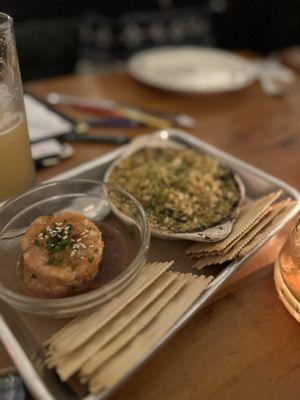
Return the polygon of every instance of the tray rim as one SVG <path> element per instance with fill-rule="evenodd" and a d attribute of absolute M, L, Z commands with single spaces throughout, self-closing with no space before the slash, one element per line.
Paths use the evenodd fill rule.
<path fill-rule="evenodd" d="M 293 187 L 281 180 L 246 162 L 241 160 L 190 134 L 178 129 L 171 128 L 166 130 L 153 132 L 152 135 L 162 132 L 167 133 L 170 138 L 174 137 L 182 140 L 187 143 L 210 153 L 214 153 L 218 157 L 233 164 L 236 168 L 240 167 L 249 172 L 263 179 L 280 187 L 297 202 L 294 207 L 280 224 L 273 230 L 271 234 L 243 258 L 235 260 L 216 277 L 189 309 L 160 340 L 157 344 L 150 349 L 138 363 L 125 374 L 119 382 L 110 389 L 103 391 L 96 395 L 89 394 L 81 400 L 102 400 L 106 398 L 111 394 L 142 366 L 154 353 L 176 334 L 179 329 L 184 326 L 220 287 L 235 273 L 240 269 L 247 260 L 251 257 L 293 217 L 300 210 L 300 194 L 297 189 Z M 15 337 L 9 326 L 2 315 L 0 313 L 0 337 L 5 347 L 9 353 L 22 377 L 32 393 L 37 399 L 42 398 L 46 400 L 55 400 L 45 384 L 35 370 L 30 360 Z M 70 169 L 45 181 L 46 182 L 74 178 L 78 175 L 90 169 L 108 162 L 111 162 L 125 150 L 127 145 L 125 145 L 85 163 Z"/>
<path fill-rule="evenodd" d="M 195 136 L 180 129 L 172 128 L 161 130 L 157 130 L 151 133 L 143 135 L 143 136 L 156 135 L 163 132 L 165 138 L 165 133 L 171 138 L 173 137 L 181 139 L 191 145 L 202 148 L 204 150 L 214 154 L 218 157 L 229 161 L 229 162 L 241 167 L 258 176 L 281 187 L 291 195 L 295 198 L 293 199 L 300 201 L 300 194 L 298 190 L 284 181 L 245 161 L 242 160 Z M 121 155 L 128 145 L 126 144 L 115 149 L 92 160 L 72 168 L 46 180 L 44 182 L 66 179 L 71 179 L 80 173 L 85 172 L 88 168 L 99 165 L 103 163 L 108 162 Z"/>

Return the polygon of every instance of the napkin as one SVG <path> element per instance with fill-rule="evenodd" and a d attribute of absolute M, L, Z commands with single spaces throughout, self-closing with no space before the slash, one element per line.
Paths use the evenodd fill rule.
<path fill-rule="evenodd" d="M 57 163 L 61 158 L 65 158 L 73 154 L 73 152 L 70 145 L 62 144 L 55 138 L 57 137 L 71 132 L 74 124 L 70 121 L 51 109 L 46 105 L 29 94 L 25 94 L 24 99 L 29 135 L 31 146 L 32 157 L 35 162 L 44 166 L 49 165 L 43 161 L 52 158 Z M 48 164 L 52 165 L 53 163 Z"/>

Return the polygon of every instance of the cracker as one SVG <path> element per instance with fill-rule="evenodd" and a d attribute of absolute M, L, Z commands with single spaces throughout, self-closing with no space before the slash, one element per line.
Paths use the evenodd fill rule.
<path fill-rule="evenodd" d="M 254 225 L 258 223 L 268 210 L 271 205 L 281 196 L 282 192 L 280 189 L 280 191 L 272 193 L 247 204 L 242 207 L 235 223 L 230 234 L 223 240 L 219 242 L 213 243 L 199 243 L 195 244 L 187 249 L 187 253 L 192 255 L 199 253 L 206 253 L 221 252 L 234 241 L 243 235 L 251 229 Z"/>
<path fill-rule="evenodd" d="M 193 267 L 199 270 L 209 265 L 220 264 L 232 260 L 237 257 L 242 249 L 261 231 L 283 210 L 284 210 L 291 204 L 291 200 L 287 199 L 280 202 L 272 206 L 270 212 L 261 220 L 249 231 L 244 235 L 224 254 L 213 256 L 208 256 L 200 259 Z"/>
<path fill-rule="evenodd" d="M 151 322 L 182 288 L 189 278 L 190 276 L 181 274 L 181 275 L 173 273 L 175 279 L 166 289 L 145 311 L 132 321 L 130 325 L 124 330 L 112 341 L 93 355 L 81 368 L 80 375 L 82 381 L 86 382 L 90 376 L 108 360 L 124 347 Z"/>
<path fill-rule="evenodd" d="M 93 313 L 78 317 L 73 320 L 63 328 L 57 332 L 53 334 L 45 344 L 48 344 L 51 352 L 59 353 L 60 351 L 64 354 L 73 351 L 85 342 L 91 337 L 103 326 L 121 311 L 137 297 L 173 264 L 173 262 L 166 262 L 164 263 L 157 263 L 147 264 L 126 291 L 121 294 L 110 302 L 104 305 Z"/>
<path fill-rule="evenodd" d="M 92 393 L 97 393 L 104 389 L 109 389 L 119 381 L 123 377 L 141 360 L 149 353 L 154 346 L 158 344 L 163 337 L 176 322 L 197 299 L 209 284 L 212 278 L 199 278 L 191 275 L 188 281 L 174 298 L 166 305 L 152 322 L 122 350 L 104 364 L 92 377 L 89 383 L 89 388 Z"/>
<path fill-rule="evenodd" d="M 146 307 L 154 301 L 174 280 L 176 276 L 174 273 L 167 272 L 162 275 L 139 296 L 128 305 L 105 325 L 101 328 L 88 340 L 84 344 L 73 351 L 64 355 L 56 356 L 54 352 L 47 361 L 48 366 L 54 366 L 58 365 L 57 372 L 61 379 L 64 381 L 71 377 L 81 366 L 85 362 L 90 358 L 99 350 L 103 347 L 129 325 L 131 321 L 135 319 L 138 315 L 144 311 Z"/>
<path fill-rule="evenodd" d="M 256 220 L 245 229 L 241 235 L 237 237 L 232 241 L 226 247 L 219 250 L 215 250 L 207 251 L 195 254 L 193 254 L 193 258 L 199 258 L 215 256 L 220 256 L 225 254 L 229 252 L 230 249 L 235 246 L 237 242 L 238 242 L 244 237 L 271 212 L 272 206 L 271 206 L 263 212 L 259 217 L 257 220 Z"/>
<path fill-rule="evenodd" d="M 246 255 L 267 238 L 273 231 L 279 227 L 284 219 L 291 211 L 295 206 L 296 203 L 297 202 L 293 201 L 284 209 L 266 226 L 264 230 L 263 230 L 257 235 L 241 250 L 240 255 L 240 256 L 244 256 Z"/>

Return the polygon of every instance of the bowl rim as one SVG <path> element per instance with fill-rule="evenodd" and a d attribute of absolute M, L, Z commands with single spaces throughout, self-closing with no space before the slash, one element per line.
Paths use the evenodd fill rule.
<path fill-rule="evenodd" d="M 119 287 L 126 287 L 126 280 L 135 276 L 138 268 L 142 264 L 141 262 L 147 253 L 150 243 L 150 231 L 148 218 L 142 206 L 132 195 L 116 185 L 112 185 L 101 181 L 88 179 L 69 179 L 61 181 L 53 181 L 41 184 L 34 187 L 7 201 L 0 209 L 0 214 L 7 209 L 17 201 L 34 193 L 42 188 L 46 188 L 56 186 L 60 186 L 68 184 L 89 184 L 109 188 L 116 190 L 132 201 L 138 210 L 141 218 L 141 244 L 135 257 L 126 269 L 119 275 L 111 281 L 93 290 L 80 294 L 63 298 L 49 298 L 31 297 L 24 294 L 19 294 L 7 288 L 0 282 L 0 297 L 4 300 L 10 300 L 23 309 L 27 306 L 32 306 L 39 310 L 45 307 L 54 310 L 59 309 L 63 306 L 67 308 L 81 305 L 85 305 L 93 300 L 102 298 L 111 293 L 115 293 Z M 6 228 L 8 224 L 0 231 L 0 235 Z"/>
<path fill-rule="evenodd" d="M 219 241 L 225 238 L 230 232 L 246 196 L 246 191 L 244 183 L 239 174 L 230 167 L 229 166 L 232 177 L 236 184 L 239 192 L 239 200 L 229 213 L 223 220 L 212 226 L 195 231 L 187 232 L 178 232 L 174 233 L 166 232 L 157 228 L 151 228 L 149 221 L 151 235 L 154 237 L 167 240 L 189 240 L 202 243 L 210 243 Z M 171 137 L 165 129 L 164 131 L 155 131 L 149 139 L 149 135 L 142 135 L 136 138 L 127 145 L 126 149 L 121 156 L 117 157 L 108 167 L 105 172 L 103 178 L 103 183 L 110 183 L 110 178 L 114 170 L 125 160 L 141 150 L 149 148 L 163 148 L 187 149 L 190 147 L 185 143 L 178 142 Z M 215 158 L 220 165 L 227 166 L 222 160 Z M 200 156 L 203 153 L 196 151 Z"/>

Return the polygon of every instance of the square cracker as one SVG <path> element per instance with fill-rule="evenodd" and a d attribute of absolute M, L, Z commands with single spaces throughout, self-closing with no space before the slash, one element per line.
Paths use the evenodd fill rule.
<path fill-rule="evenodd" d="M 290 212 L 294 207 L 296 203 L 295 201 L 291 201 L 288 206 L 279 213 L 264 229 L 260 232 L 244 247 L 243 248 L 240 253 L 240 256 L 244 256 L 250 252 L 250 251 L 267 238 L 270 233 L 271 233 L 275 228 L 276 230 L 283 220 Z"/>
<path fill-rule="evenodd" d="M 229 252 L 230 249 L 239 241 L 244 237 L 257 225 L 267 216 L 269 215 L 272 209 L 272 206 L 271 206 L 267 209 L 252 223 L 238 236 L 226 246 L 226 247 L 219 250 L 210 249 L 207 251 L 203 251 L 200 253 L 196 253 L 191 256 L 194 258 L 201 258 L 210 256 L 220 256 Z"/>
<path fill-rule="evenodd" d="M 229 251 L 224 254 L 213 256 L 208 256 L 201 259 L 193 266 L 199 270 L 206 266 L 216 264 L 221 264 L 225 262 L 233 259 L 237 257 L 240 253 L 242 249 L 246 246 L 262 231 L 267 227 L 274 221 L 281 221 L 286 214 L 287 208 L 290 212 L 290 208 L 295 203 L 288 199 L 280 202 L 272 206 L 272 208 L 270 212 L 244 236 L 239 239 L 236 243 Z"/>
<path fill-rule="evenodd" d="M 221 252 L 234 241 L 241 237 L 258 223 L 261 219 L 268 211 L 271 205 L 279 198 L 283 191 L 278 191 L 265 196 L 247 204 L 242 207 L 236 221 L 230 234 L 223 240 L 219 242 L 211 243 L 199 243 L 195 244 L 187 249 L 187 253 L 193 255 L 197 256 L 197 253 L 217 253 Z"/>

